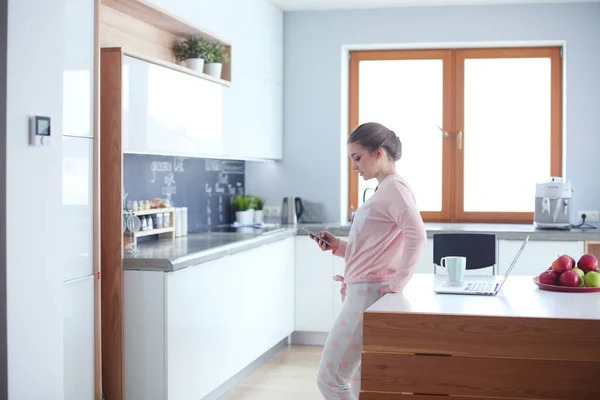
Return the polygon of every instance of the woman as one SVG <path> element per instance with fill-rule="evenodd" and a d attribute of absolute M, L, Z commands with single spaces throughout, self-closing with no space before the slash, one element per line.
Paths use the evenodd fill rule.
<path fill-rule="evenodd" d="M 376 191 L 355 213 L 347 243 L 328 232 L 320 232 L 320 239 L 311 235 L 323 251 L 331 251 L 334 255 L 345 258 L 345 277 L 337 275 L 334 279 L 342 282 L 342 295 L 343 307 L 326 341 L 318 374 L 318 386 L 325 399 L 357 400 L 360 392 L 360 366 L 362 347 L 362 313 L 386 293 L 401 292 L 412 276 L 414 269 L 421 257 L 427 240 L 424 225 L 411 190 L 403 179 L 396 173 L 395 162 L 401 158 L 402 146 L 399 139 L 393 131 L 378 123 L 365 123 L 356 128 L 349 137 L 348 147 L 353 169 L 366 180 L 374 178 L 379 182 Z"/>

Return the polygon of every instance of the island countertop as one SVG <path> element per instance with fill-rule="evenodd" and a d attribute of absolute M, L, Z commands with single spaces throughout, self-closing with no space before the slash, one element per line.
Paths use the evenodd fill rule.
<path fill-rule="evenodd" d="M 363 341 L 361 381 L 361 398 L 378 399 L 390 398 L 405 399 L 405 393 L 420 393 L 428 395 L 410 397 L 436 398 L 519 399 L 600 399 L 600 385 L 596 382 L 600 361 L 600 293 L 566 293 L 541 290 L 533 282 L 531 277 L 510 276 L 497 296 L 434 294 L 433 289 L 444 277 L 431 274 L 419 274 L 414 276 L 402 294 L 386 294 L 365 312 L 363 318 Z M 577 371 L 563 375 L 555 375 L 555 371 Z"/>
<path fill-rule="evenodd" d="M 448 277 L 442 275 L 426 274 L 415 274 L 402 293 L 395 293 L 387 294 L 370 307 L 366 312 L 403 313 L 411 313 L 510 317 L 537 318 L 583 319 L 600 320 L 600 292 L 578 293 L 555 292 L 539 289 L 530 276 L 509 276 L 499 292 L 496 296 L 447 294 L 438 294 L 433 291 L 435 286 L 443 282 Z M 469 280 L 489 279 L 489 277 L 467 276 Z M 494 276 L 497 282 L 501 281 L 504 276 Z"/>

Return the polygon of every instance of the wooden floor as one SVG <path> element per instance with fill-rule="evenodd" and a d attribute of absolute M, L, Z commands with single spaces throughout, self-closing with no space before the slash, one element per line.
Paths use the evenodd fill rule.
<path fill-rule="evenodd" d="M 323 396 L 319 392 L 316 385 L 317 370 L 319 365 L 322 347 L 312 346 L 289 346 L 277 354 L 224 396 L 220 400 L 269 400 L 273 399 L 296 400 L 322 400 Z"/>

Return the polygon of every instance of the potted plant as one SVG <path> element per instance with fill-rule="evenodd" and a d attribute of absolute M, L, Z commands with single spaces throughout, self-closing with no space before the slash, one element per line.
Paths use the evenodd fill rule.
<path fill-rule="evenodd" d="M 213 76 L 220 79 L 222 72 L 222 64 L 229 61 L 229 56 L 226 51 L 226 47 L 220 42 L 209 42 L 206 47 L 205 57 L 204 72 L 209 75 Z"/>
<path fill-rule="evenodd" d="M 235 212 L 235 218 L 237 223 L 241 225 L 252 225 L 254 221 L 254 210 L 252 207 L 252 201 L 249 196 L 241 195 L 236 195 L 233 199 L 233 205 Z"/>
<path fill-rule="evenodd" d="M 257 196 L 252 196 L 252 204 L 251 208 L 255 209 L 254 210 L 254 222 L 257 223 L 262 223 L 264 218 L 264 199 L 261 198 Z"/>
<path fill-rule="evenodd" d="M 174 49 L 176 57 L 179 61 L 184 61 L 187 67 L 201 73 L 203 72 L 205 61 L 205 55 L 208 43 L 203 37 L 189 36 L 181 42 L 176 44 Z"/>

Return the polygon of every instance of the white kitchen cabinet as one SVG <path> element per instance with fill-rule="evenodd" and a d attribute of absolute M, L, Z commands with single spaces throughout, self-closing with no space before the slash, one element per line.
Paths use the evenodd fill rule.
<path fill-rule="evenodd" d="M 334 269 L 334 258 L 339 258 L 328 251 L 324 252 L 306 235 L 302 235 L 295 238 L 295 290 L 296 294 L 295 309 L 295 330 L 305 332 L 329 332 L 334 320 L 334 287 L 333 283 Z"/>
<path fill-rule="evenodd" d="M 429 238 L 428 237 L 426 246 L 422 256 L 416 268 L 415 273 L 433 273 L 434 269 L 433 268 L 433 239 Z"/>
<path fill-rule="evenodd" d="M 224 155 L 222 118 L 223 100 L 222 96 L 223 86 L 219 84 L 155 64 L 124 55 L 122 75 L 123 149 L 124 153 L 159 154 L 198 157 L 220 157 Z"/>
<path fill-rule="evenodd" d="M 338 275 L 344 276 L 345 268 L 345 262 L 343 258 L 335 256 L 328 252 L 323 252 L 310 240 L 305 235 L 296 237 L 296 331 L 307 332 L 329 332 L 335 320 L 341 311 L 342 305 L 340 290 L 342 284 L 333 280 L 333 276 Z M 433 273 L 433 239 L 428 239 L 426 249 L 414 273 Z M 347 237 L 338 237 L 342 240 L 347 240 Z M 446 273 L 438 268 L 438 273 Z"/>
<path fill-rule="evenodd" d="M 64 400 L 94 400 L 94 312 L 94 275 L 85 277 L 72 280 L 63 283 L 63 318 L 64 362 Z"/>
<path fill-rule="evenodd" d="M 294 237 L 288 238 L 173 272 L 125 271 L 125 384 L 126 398 L 152 400 L 182 400 L 203 398 L 250 364 L 294 331 Z"/>
<path fill-rule="evenodd" d="M 129 56 L 124 56 L 122 74 L 122 125 L 123 151 L 127 153 L 172 155 L 186 157 L 221 158 L 247 160 L 282 158 L 282 83 L 272 78 L 256 76 L 236 81 L 236 93 L 252 93 L 252 101 L 239 111 L 234 120 L 224 120 L 225 111 L 224 90 L 232 90 L 214 82 L 200 78 Z"/>
<path fill-rule="evenodd" d="M 63 149 L 62 188 L 63 222 L 61 226 L 63 238 L 62 243 L 65 260 L 64 268 L 62 272 L 62 280 L 65 281 L 93 274 L 93 142 L 93 138 L 62 136 Z M 88 311 L 93 314 L 93 307 Z"/>
<path fill-rule="evenodd" d="M 224 120 L 224 146 L 223 153 L 229 157 L 241 159 L 282 159 L 283 145 L 282 99 L 283 95 L 281 82 L 255 74 L 250 71 L 240 72 L 244 76 L 235 79 L 235 87 L 227 88 L 235 90 L 236 95 L 245 96 L 250 93 L 252 98 L 247 101 L 245 107 L 239 109 L 235 117 Z M 224 110 L 224 115 L 227 115 L 227 110 Z"/>
<path fill-rule="evenodd" d="M 65 18 L 63 28 L 65 32 L 64 37 L 65 42 L 62 97 L 63 105 L 63 122 L 61 135 L 93 138 L 93 100 L 94 48 L 94 14 L 95 4 L 94 0 L 64 0 Z"/>
<path fill-rule="evenodd" d="M 177 16 L 190 21 L 197 26 L 219 35 L 232 43 L 232 84 L 223 90 L 223 124 L 224 154 L 229 158 L 248 160 L 259 159 L 282 159 L 283 117 L 283 91 L 284 13 L 268 1 L 224 1 L 204 0 L 184 1 L 162 0 L 146 0 Z M 232 13 L 232 5 L 235 5 L 235 13 Z"/>
<path fill-rule="evenodd" d="M 538 275 L 550 266 L 553 261 L 560 255 L 565 254 L 572 256 L 576 261 L 584 252 L 584 241 L 540 241 L 530 239 L 511 273 L 513 275 L 533 276 Z M 523 240 L 513 240 L 501 239 L 499 242 L 499 274 L 504 274 L 512 261 L 518 250 L 522 244 Z"/>

